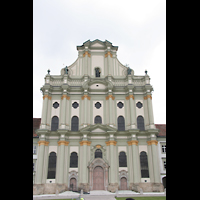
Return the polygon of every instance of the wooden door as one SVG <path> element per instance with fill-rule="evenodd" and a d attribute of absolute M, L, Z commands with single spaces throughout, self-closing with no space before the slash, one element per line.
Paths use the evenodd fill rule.
<path fill-rule="evenodd" d="M 104 172 L 102 167 L 98 166 L 96 167 L 95 168 L 93 172 L 93 190 L 104 190 Z"/>
<path fill-rule="evenodd" d="M 123 190 L 127 190 L 127 179 L 123 177 L 122 179 L 121 177 L 120 184 L 120 189 Z"/>
<path fill-rule="evenodd" d="M 70 190 L 72 191 L 76 191 L 76 179 L 75 178 L 71 178 L 70 181 Z"/>

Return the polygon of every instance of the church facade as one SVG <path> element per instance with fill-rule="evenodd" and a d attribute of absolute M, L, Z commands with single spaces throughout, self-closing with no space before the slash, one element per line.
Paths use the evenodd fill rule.
<path fill-rule="evenodd" d="M 33 190 L 33 194 L 54 193 L 58 190 L 60 192 L 67 190 L 78 190 L 82 189 L 86 192 L 93 190 L 106 190 L 114 192 L 118 189 L 140 191 L 140 187 L 145 191 L 163 191 L 163 187 L 160 176 L 160 168 L 158 148 L 159 132 L 154 123 L 152 100 L 152 92 L 153 88 L 150 83 L 150 78 L 146 70 L 144 76 L 139 76 L 135 75 L 133 70 L 128 67 L 123 65 L 117 58 L 118 46 L 113 46 L 111 42 L 96 40 L 92 41 L 88 40 L 80 46 L 77 46 L 78 54 L 77 60 L 69 66 L 62 69 L 60 75 L 51 75 L 49 69 L 45 79 L 45 83 L 40 90 L 43 92 L 43 104 L 40 128 L 36 130 L 37 152 L 37 162 L 34 166 L 35 170 Z"/>

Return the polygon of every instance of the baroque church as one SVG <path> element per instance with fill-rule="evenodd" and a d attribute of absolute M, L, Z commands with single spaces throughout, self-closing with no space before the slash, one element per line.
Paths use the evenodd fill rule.
<path fill-rule="evenodd" d="M 134 70 L 120 63 L 117 57 L 118 46 L 114 46 L 108 40 L 102 41 L 98 40 L 88 41 L 77 47 L 78 57 L 74 63 L 61 69 L 60 75 L 50 75 L 50 69 L 45 77 L 45 82 L 41 89 L 43 96 L 43 104 L 40 125 L 36 131 L 33 140 L 36 155 L 35 156 L 37 162 L 33 163 L 34 175 L 33 194 L 45 194 L 65 191 L 70 190 L 77 191 L 83 189 L 84 193 L 93 190 L 107 190 L 111 192 L 116 192 L 116 190 L 133 190 L 137 192 L 142 188 L 143 191 L 156 191 L 162 192 L 164 188 L 160 176 L 160 165 L 158 149 L 159 135 L 159 131 L 154 124 L 154 120 L 152 102 L 152 92 L 153 88 L 150 82 L 150 78 L 146 70 L 143 76 L 138 76 L 134 74 Z"/>

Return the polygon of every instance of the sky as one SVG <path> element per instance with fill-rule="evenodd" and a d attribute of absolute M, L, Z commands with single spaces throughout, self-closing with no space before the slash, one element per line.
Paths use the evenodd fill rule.
<path fill-rule="evenodd" d="M 144 75 L 146 68 L 151 79 L 150 82 L 154 89 L 152 93 L 152 99 L 155 124 L 166 124 L 166 0 L 74 0 L 33 0 L 33 118 L 40 118 L 42 111 L 42 93 L 40 89 L 44 84 L 44 78 L 47 74 L 47 70 L 50 69 L 52 75 L 59 75 L 62 68 L 70 65 L 78 58 L 78 52 L 75 47 L 81 45 L 86 41 L 98 39 L 102 41 L 109 40 L 113 46 L 118 46 L 117 57 L 122 64 L 128 64 L 134 71 L 134 75 Z"/>

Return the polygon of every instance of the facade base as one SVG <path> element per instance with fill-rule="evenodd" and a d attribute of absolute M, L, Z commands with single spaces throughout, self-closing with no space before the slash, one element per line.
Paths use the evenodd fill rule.
<path fill-rule="evenodd" d="M 33 187 L 33 195 L 48 194 L 56 194 L 56 191 L 58 191 L 58 193 L 64 192 L 64 191 L 68 190 L 67 184 L 50 183 L 49 183 L 45 183 L 47 184 L 34 184 Z"/>
<path fill-rule="evenodd" d="M 89 183 L 80 183 L 78 189 L 79 190 L 83 189 L 83 192 L 89 192 L 90 191 L 90 187 Z"/>
<path fill-rule="evenodd" d="M 118 189 L 118 183 L 109 183 L 108 187 L 108 191 L 113 193 L 117 191 L 116 190 Z"/>
<path fill-rule="evenodd" d="M 161 183 L 130 183 L 129 186 L 129 190 L 132 190 L 136 192 L 140 192 L 142 188 L 143 193 L 144 192 L 163 192 L 164 190 L 163 184 Z"/>

